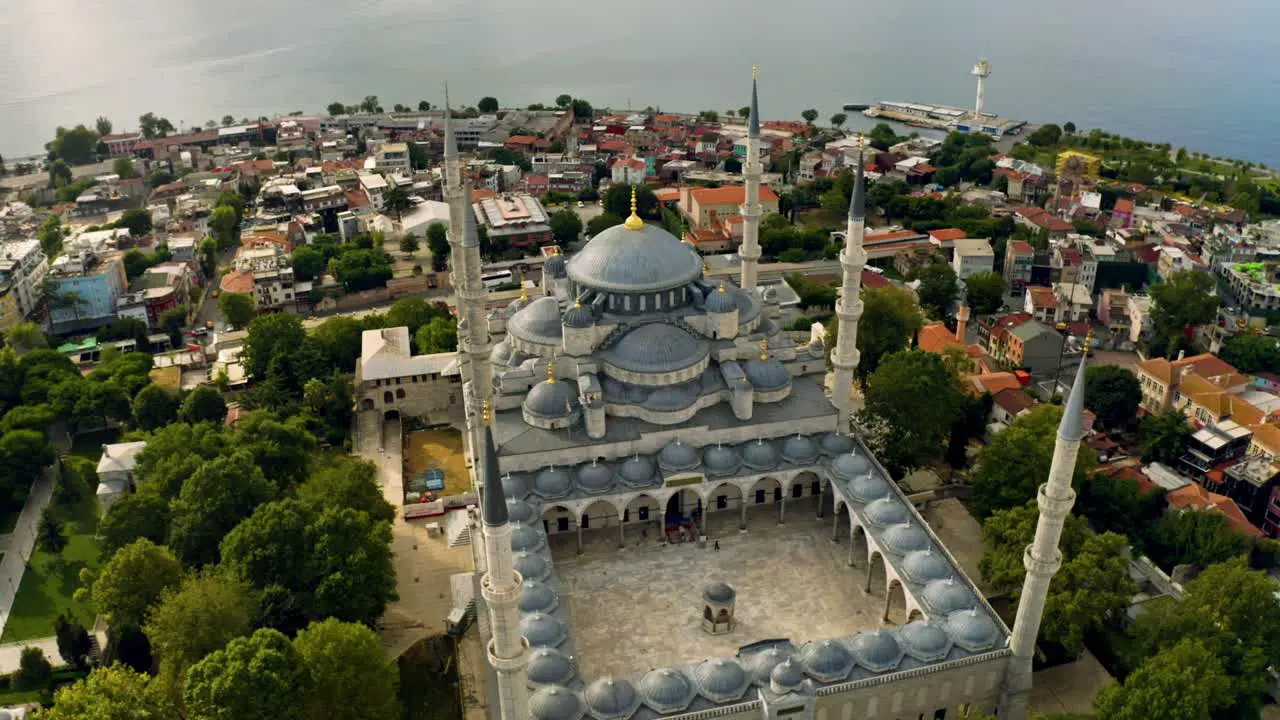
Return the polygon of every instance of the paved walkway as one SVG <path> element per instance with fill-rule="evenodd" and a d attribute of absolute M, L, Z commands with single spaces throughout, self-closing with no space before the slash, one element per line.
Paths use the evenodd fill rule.
<path fill-rule="evenodd" d="M 2 635 L 29 559 L 35 545 L 36 533 L 41 515 L 51 500 L 54 486 L 53 473 L 46 469 L 38 477 L 32 487 L 26 503 L 13 532 L 8 535 L 8 543 L 0 565 L 0 635 Z"/>
<path fill-rule="evenodd" d="M 0 645 L 0 673 L 11 673 L 19 669 L 21 652 L 24 648 L 32 646 L 39 647 L 51 664 L 56 667 L 64 664 L 58 650 L 56 637 L 47 637 Z"/>

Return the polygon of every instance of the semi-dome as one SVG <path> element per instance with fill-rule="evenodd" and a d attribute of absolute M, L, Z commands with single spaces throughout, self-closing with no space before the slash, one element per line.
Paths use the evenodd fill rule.
<path fill-rule="evenodd" d="M 504 340 L 495 344 L 491 350 L 490 355 L 490 360 L 492 364 L 502 366 L 509 366 L 513 351 L 510 345 Z"/>
<path fill-rule="evenodd" d="M 754 470 L 767 470 L 776 467 L 779 462 L 779 454 L 776 448 L 770 443 L 760 440 L 748 443 L 741 447 L 741 453 L 744 465 Z"/>
<path fill-rule="evenodd" d="M 592 716 L 598 720 L 618 720 L 629 717 L 635 713 L 641 702 L 639 695 L 630 680 L 602 677 L 593 682 L 586 688 L 584 695 L 587 707 Z"/>
<path fill-rule="evenodd" d="M 522 500 L 512 499 L 507 499 L 506 503 L 508 511 L 508 517 L 511 522 L 528 523 L 534 518 L 534 512 L 531 506 Z"/>
<path fill-rule="evenodd" d="M 751 384 L 756 390 L 767 391 L 776 390 L 787 386 L 792 380 L 791 374 L 781 362 L 771 359 L 764 360 L 757 358 L 747 361 L 744 365 L 744 371 Z"/>
<path fill-rule="evenodd" d="M 647 223 L 635 229 L 620 225 L 609 228 L 593 237 L 584 248 L 567 262 L 568 277 L 579 285 L 599 290 L 621 293 L 638 293 L 659 291 L 682 287 L 702 275 L 702 261 L 694 249 L 686 245 L 658 225 Z"/>
<path fill-rule="evenodd" d="M 561 418 L 569 416 L 581 408 L 577 383 L 548 378 L 534 386 L 526 396 L 522 404 L 523 409 L 532 415 L 545 418 Z"/>
<path fill-rule="evenodd" d="M 529 699 L 529 712 L 532 720 L 578 720 L 584 716 L 584 710 L 583 703 L 577 694 L 562 687 L 552 685 L 537 690 Z"/>
<path fill-rule="evenodd" d="M 834 456 L 851 452 L 855 446 L 854 441 L 849 437 L 832 432 L 826 434 L 821 438 L 820 443 L 821 449 L 823 453 L 830 456 Z"/>
<path fill-rule="evenodd" d="M 799 465 L 809 464 L 816 460 L 819 452 L 817 447 L 810 438 L 800 435 L 787 437 L 782 444 L 781 456 L 789 462 Z"/>
<path fill-rule="evenodd" d="M 937 625 L 919 621 L 915 621 L 899 628 L 899 637 L 902 645 L 907 654 L 922 662 L 935 662 L 945 658 L 951 647 L 951 639 L 945 631 Z"/>
<path fill-rule="evenodd" d="M 851 480 L 868 472 L 871 467 L 869 459 L 862 455 L 855 452 L 848 452 L 837 456 L 832 460 L 831 467 L 834 474 L 842 480 Z"/>
<path fill-rule="evenodd" d="M 947 615 L 946 627 L 954 642 L 961 647 L 972 652 L 980 652 L 991 648 L 999 640 L 1000 632 L 995 623 L 985 612 L 980 612 L 976 606 L 966 610 L 960 610 Z"/>
<path fill-rule="evenodd" d="M 532 647 L 554 647 L 563 643 L 567 633 L 564 623 L 555 617 L 544 613 L 535 613 L 524 616 L 520 624 L 521 632 Z"/>
<path fill-rule="evenodd" d="M 904 652 L 892 633 L 879 629 L 858 634 L 850 643 L 858 664 L 875 673 L 885 672 L 896 667 L 902 658 Z"/>
<path fill-rule="evenodd" d="M 527 579 L 522 586 L 521 593 L 518 603 L 519 609 L 522 613 L 551 612 L 558 604 L 558 597 L 554 589 L 546 583 L 537 580 Z"/>
<path fill-rule="evenodd" d="M 511 539 L 513 552 L 531 552 L 540 548 L 543 542 L 543 534 L 531 526 L 517 523 L 512 525 Z"/>
<path fill-rule="evenodd" d="M 879 539 L 884 548 L 892 554 L 900 556 L 910 552 L 923 550 L 929 547 L 929 541 L 927 535 L 920 527 L 913 523 L 906 522 L 890 526 L 882 533 Z"/>
<path fill-rule="evenodd" d="M 595 318 L 590 308 L 584 306 L 580 303 L 574 303 L 564 314 L 562 319 L 564 326 L 572 328 L 584 328 L 591 327 L 595 322 Z"/>
<path fill-rule="evenodd" d="M 564 256 L 557 254 L 547 259 L 543 265 L 543 273 L 554 278 L 562 278 L 566 277 L 566 262 Z"/>
<path fill-rule="evenodd" d="M 741 465 L 741 460 L 734 450 L 722 445 L 711 445 L 704 449 L 702 455 L 702 464 L 709 475 L 729 475 L 735 473 Z"/>
<path fill-rule="evenodd" d="M 854 657 L 844 645 L 828 640 L 809 643 L 802 648 L 799 654 L 800 659 L 806 673 L 820 682 L 837 682 L 847 677 L 854 664 Z"/>
<path fill-rule="evenodd" d="M 518 552 L 513 555 L 513 566 L 525 581 L 535 580 L 544 582 L 550 573 L 550 567 L 547 561 L 540 555 L 528 552 Z"/>
<path fill-rule="evenodd" d="M 642 403 L 644 407 L 660 411 L 673 411 L 682 409 L 690 406 L 697 400 L 697 396 L 693 390 L 687 386 L 666 386 L 654 390 Z"/>
<path fill-rule="evenodd" d="M 600 493 L 611 489 L 613 482 L 613 472 L 609 466 L 596 462 L 580 466 L 577 472 L 577 485 L 579 489 L 591 493 Z"/>
<path fill-rule="evenodd" d="M 952 577 L 953 573 L 951 566 L 942 554 L 931 549 L 925 549 L 907 553 L 903 559 L 900 566 L 901 574 L 910 582 L 920 585 Z"/>
<path fill-rule="evenodd" d="M 667 471 L 680 471 L 689 470 L 697 466 L 699 459 L 698 451 L 693 447 L 676 438 L 663 447 L 658 456 L 658 466 Z"/>
<path fill-rule="evenodd" d="M 865 504 L 888 497 L 890 491 L 887 481 L 875 474 L 866 474 L 852 478 L 848 486 L 850 494 L 854 500 Z"/>
<path fill-rule="evenodd" d="M 703 591 L 703 598 L 706 602 L 720 604 L 726 604 L 732 602 L 736 596 L 736 591 L 726 583 L 718 582 L 706 586 Z"/>
<path fill-rule="evenodd" d="M 556 499 L 564 497 L 569 494 L 572 486 L 572 479 L 570 473 L 565 469 L 552 466 L 542 470 L 534 478 L 533 488 L 535 493 L 545 499 Z"/>
<path fill-rule="evenodd" d="M 693 672 L 699 693 L 712 702 L 721 703 L 731 702 L 740 698 L 750 684 L 750 680 L 743 667 L 733 660 L 725 658 L 716 658 L 704 661 L 695 668 Z"/>
<path fill-rule="evenodd" d="M 868 521 L 874 525 L 882 527 L 908 522 L 909 514 L 905 506 L 899 501 L 885 497 L 867 504 L 863 509 L 863 513 Z"/>
<path fill-rule="evenodd" d="M 618 477 L 624 484 L 634 487 L 644 487 L 653 483 L 655 468 L 652 459 L 646 456 L 634 455 L 620 464 L 618 471 Z"/>
<path fill-rule="evenodd" d="M 709 354 L 709 343 L 672 324 L 662 323 L 650 323 L 641 326 L 623 336 L 616 344 L 604 353 L 607 364 L 622 370 L 637 373 L 661 373 L 672 372 L 692 367 L 706 360 Z"/>
<path fill-rule="evenodd" d="M 770 675 L 770 684 L 783 691 L 792 691 L 800 687 L 804 680 L 804 672 L 800 664 L 793 658 L 788 658 L 774 667 Z"/>
<path fill-rule="evenodd" d="M 718 288 L 710 292 L 707 296 L 704 305 L 706 312 L 711 313 L 722 313 L 735 312 L 737 309 L 737 302 L 734 291 L 722 283 Z"/>
<path fill-rule="evenodd" d="M 507 333 L 519 339 L 532 343 L 549 344 L 558 344 L 562 338 L 561 315 L 558 302 L 554 297 L 547 296 L 535 300 L 511 316 L 507 323 Z"/>
<path fill-rule="evenodd" d="M 753 680 L 757 685 L 765 686 L 769 684 L 771 674 L 776 666 L 791 658 L 793 654 L 776 645 L 775 645 L 766 649 L 756 652 L 746 661 Z"/>
<path fill-rule="evenodd" d="M 538 648 L 531 651 L 527 669 L 527 678 L 530 684 L 539 685 L 562 685 L 570 680 L 574 674 L 573 664 L 565 654 L 554 648 Z"/>
<path fill-rule="evenodd" d="M 528 494 L 528 488 L 524 478 L 521 476 L 512 475 L 508 473 L 501 478 L 504 494 L 508 498 L 513 498 L 524 499 Z"/>
<path fill-rule="evenodd" d="M 661 714 L 669 714 L 685 710 L 695 698 L 697 692 L 689 678 L 681 671 L 673 668 L 663 668 L 650 671 L 644 675 L 639 684 L 639 689 L 644 702 L 649 708 Z"/>
<path fill-rule="evenodd" d="M 976 600 L 971 592 L 964 585 L 950 577 L 945 579 L 928 582 L 920 594 L 920 600 L 928 610 L 937 615 L 945 615 L 961 610 L 976 607 Z"/>

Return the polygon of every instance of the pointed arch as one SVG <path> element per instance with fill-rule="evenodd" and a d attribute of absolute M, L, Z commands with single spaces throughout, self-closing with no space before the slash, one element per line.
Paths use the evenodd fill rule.
<path fill-rule="evenodd" d="M 649 493 L 638 493 L 630 498 L 623 507 L 621 536 L 624 544 L 636 544 L 645 540 L 657 541 L 660 537 L 659 524 L 664 505 L 656 496 Z"/>
<path fill-rule="evenodd" d="M 867 540 L 865 528 L 861 524 L 853 523 L 850 535 L 851 537 L 851 543 L 849 557 L 849 564 L 854 567 L 861 565 L 865 565 L 869 560 L 869 545 Z"/>
<path fill-rule="evenodd" d="M 723 480 L 706 491 L 703 498 L 703 506 L 706 513 L 706 534 L 711 537 L 734 533 L 738 531 L 740 513 L 745 497 L 742 488 L 734 482 Z"/>
<path fill-rule="evenodd" d="M 851 514 L 849 506 L 842 500 L 836 498 L 835 505 L 835 512 L 832 521 L 832 541 L 839 543 L 843 537 L 849 533 L 851 522 Z"/>
<path fill-rule="evenodd" d="M 893 578 L 888 581 L 885 591 L 885 606 L 882 620 L 887 622 L 898 623 L 906 622 L 907 616 L 905 589 L 900 580 Z"/>
<path fill-rule="evenodd" d="M 888 577 L 884 557 L 878 550 L 874 550 L 869 554 L 864 591 L 869 595 L 879 595 L 886 584 Z"/>

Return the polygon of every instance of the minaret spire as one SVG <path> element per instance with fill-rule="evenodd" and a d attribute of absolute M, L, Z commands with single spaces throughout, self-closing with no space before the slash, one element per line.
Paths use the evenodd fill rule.
<path fill-rule="evenodd" d="M 858 165 L 855 171 L 855 182 L 847 221 L 845 247 L 840 256 L 843 277 L 841 294 L 837 306 L 839 329 L 836 346 L 833 350 L 831 359 L 834 370 L 832 386 L 832 401 L 838 411 L 837 432 L 850 433 L 852 410 L 852 388 L 853 378 L 860 356 L 856 343 L 858 326 L 863 310 L 860 292 L 861 275 L 867 260 L 866 252 L 863 244 L 865 231 L 865 186 L 863 149 L 866 140 L 859 135 Z"/>
<path fill-rule="evenodd" d="M 481 494 L 484 545 L 487 571 L 482 579 L 482 596 L 489 611 L 492 637 L 487 647 L 487 656 L 497 675 L 500 716 L 503 720 L 529 717 L 526 670 L 528 659 L 527 644 L 519 629 L 520 614 L 518 604 L 523 580 L 514 568 L 511 540 L 512 533 L 492 430 L 489 424 L 489 402 L 484 402 L 482 475 L 484 483 Z"/>
<path fill-rule="evenodd" d="M 1001 719 L 1024 720 L 1028 717 L 1029 698 L 1032 685 L 1032 668 L 1036 642 L 1050 584 L 1062 561 L 1059 543 L 1065 521 L 1075 500 L 1072 482 L 1079 447 L 1084 436 L 1083 420 L 1086 364 L 1092 337 L 1091 332 L 1086 338 L 1079 368 L 1064 408 L 1047 482 L 1039 488 L 1037 500 L 1039 514 L 1034 541 L 1023 554 L 1026 574 L 1010 642 L 1013 655 L 1007 667 L 1005 688 L 999 707 Z"/>
<path fill-rule="evenodd" d="M 743 220 L 743 241 L 739 250 L 741 265 L 740 285 L 744 291 L 754 293 L 758 284 L 757 264 L 761 254 L 759 243 L 759 225 L 762 212 L 759 199 L 762 170 L 760 159 L 759 114 L 757 85 L 758 73 L 757 66 L 752 67 L 752 87 L 745 161 L 742 166 L 744 181 L 744 202 L 740 209 Z"/>

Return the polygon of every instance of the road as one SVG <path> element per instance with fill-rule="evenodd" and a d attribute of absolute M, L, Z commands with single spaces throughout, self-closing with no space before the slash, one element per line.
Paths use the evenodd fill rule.
<path fill-rule="evenodd" d="M 13 532 L 8 535 L 8 543 L 0 565 L 0 635 L 7 622 L 15 597 L 35 545 L 37 528 L 41 516 L 51 499 L 54 486 L 53 472 L 45 469 L 34 482 Z"/>

